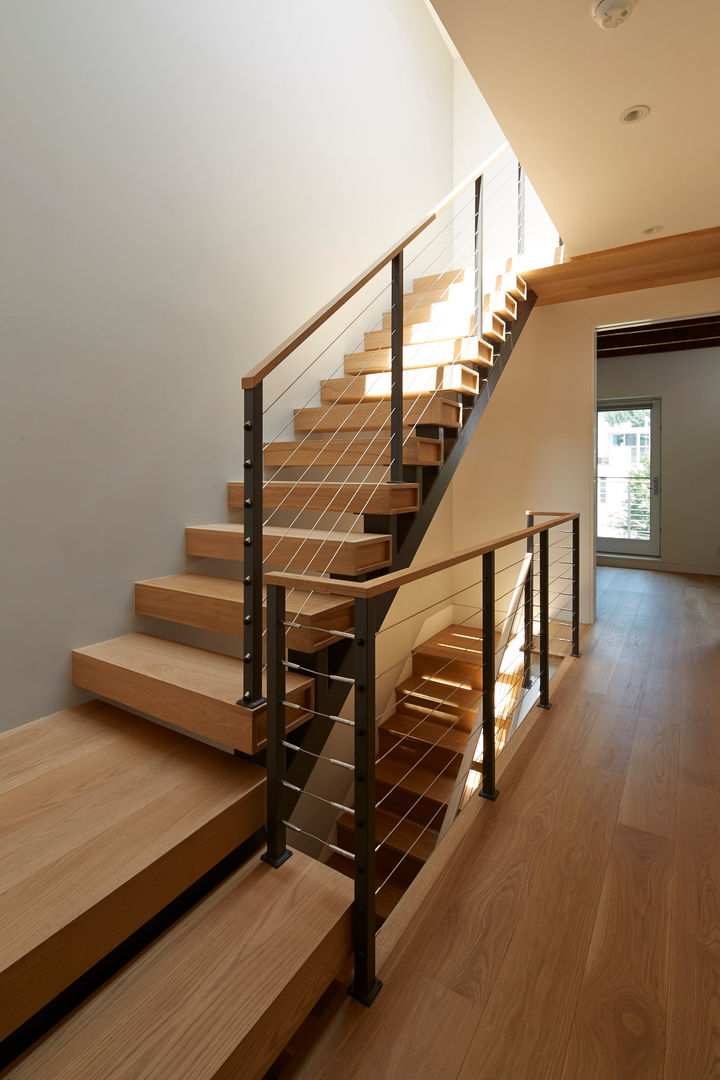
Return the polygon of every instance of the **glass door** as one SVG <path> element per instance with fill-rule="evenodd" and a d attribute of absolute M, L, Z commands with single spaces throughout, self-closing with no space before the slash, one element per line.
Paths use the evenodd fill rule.
<path fill-rule="evenodd" d="M 599 553 L 660 556 L 660 399 L 621 401 L 599 401 L 597 408 L 597 549 Z"/>

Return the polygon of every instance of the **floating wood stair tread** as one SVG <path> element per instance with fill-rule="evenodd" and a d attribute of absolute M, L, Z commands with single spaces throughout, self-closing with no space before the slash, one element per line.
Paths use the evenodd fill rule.
<path fill-rule="evenodd" d="M 403 697 L 408 696 L 417 701 L 427 701 L 430 706 L 439 705 L 447 711 L 451 710 L 460 714 L 477 709 L 480 705 L 482 698 L 482 690 L 453 685 L 440 680 L 445 673 L 441 671 L 439 679 L 427 678 L 415 675 L 410 677 L 397 686 L 398 701 Z"/>
<path fill-rule="evenodd" d="M 500 342 L 504 342 L 506 337 L 506 325 L 502 318 L 494 312 L 483 312 L 483 337 L 492 339 Z"/>
<path fill-rule="evenodd" d="M 418 484 L 394 483 L 314 482 L 270 481 L 263 487 L 263 504 L 265 509 L 282 508 L 296 510 L 306 509 L 311 510 L 386 515 L 414 512 L 419 508 Z M 244 483 L 228 483 L 228 506 L 241 508 L 243 504 Z"/>
<path fill-rule="evenodd" d="M 403 344 L 409 345 L 475 336 L 475 315 L 451 313 L 428 321 L 405 323 L 403 331 Z M 390 347 L 391 328 L 387 325 L 378 330 L 366 333 L 364 337 L 365 350 L 370 350 L 380 347 Z"/>
<path fill-rule="evenodd" d="M 296 433 L 314 432 L 371 431 L 391 428 L 391 403 L 384 401 L 319 406 L 296 410 L 294 416 L 294 429 Z M 426 400 L 404 399 L 403 420 L 404 426 L 411 427 L 417 424 L 430 424 L 458 429 L 462 422 L 462 410 L 460 404 L 436 396 Z"/>
<path fill-rule="evenodd" d="M 487 367 L 492 366 L 493 352 L 491 345 L 473 335 L 416 345 L 406 341 L 403 351 L 403 368 L 405 372 L 427 368 L 439 368 L 462 363 L 480 364 Z M 365 344 L 366 351 L 346 355 L 344 363 L 345 376 L 386 373 L 391 371 L 390 331 L 380 331 L 378 340 Z"/>
<path fill-rule="evenodd" d="M 478 372 L 459 363 L 448 367 L 432 367 L 403 370 L 403 391 L 406 401 L 413 398 L 430 396 L 443 390 L 475 395 L 479 389 L 479 377 Z M 348 403 L 389 399 L 391 392 L 391 374 L 389 371 L 327 380 L 321 384 L 321 399 L 326 402 Z"/>
<path fill-rule="evenodd" d="M 379 807 L 375 811 L 376 823 L 376 842 L 383 845 L 383 849 L 410 856 L 422 862 L 426 861 L 434 850 L 438 837 L 438 830 L 430 828 L 409 818 L 402 818 Z M 352 830 L 354 819 L 351 814 L 342 814 L 338 821 L 338 830 Z"/>
<path fill-rule="evenodd" d="M 426 760 L 418 762 L 412 759 L 412 755 L 406 752 L 404 746 L 400 745 L 381 755 L 376 765 L 376 779 L 382 787 L 393 788 L 397 786 L 416 796 L 434 800 L 441 803 L 447 803 L 451 797 L 455 781 L 454 775 L 449 768 L 441 774 Z"/>
<path fill-rule="evenodd" d="M 501 292 L 506 292 L 518 301 L 523 301 L 527 299 L 527 293 L 528 289 L 526 281 L 519 275 L 510 270 L 498 275 L 496 279 L 496 291 Z"/>
<path fill-rule="evenodd" d="M 467 742 L 468 732 L 457 727 L 451 727 L 433 720 L 420 720 L 416 717 L 400 713 L 394 713 L 380 726 L 380 733 L 402 740 L 402 744 L 421 743 L 427 746 L 451 750 L 462 755 Z"/>
<path fill-rule="evenodd" d="M 16 1080 L 208 1080 L 242 1076 L 244 1080 L 259 1080 L 349 956 L 352 881 L 297 851 L 279 872 L 255 858 L 232 875 L 11 1067 L 7 1075 Z"/>
<path fill-rule="evenodd" d="M 476 628 L 454 625 L 444 629 L 413 650 L 413 654 L 420 653 L 425 656 L 430 656 L 450 660 L 454 660 L 466 666 L 478 668 L 482 668 L 482 632 Z"/>
<path fill-rule="evenodd" d="M 486 294 L 484 298 L 484 311 L 494 313 L 498 315 L 504 320 L 512 321 L 516 319 L 517 315 L 517 303 L 515 299 L 507 293 L 497 291 L 490 294 Z"/>
<path fill-rule="evenodd" d="M 242 581 L 195 574 L 183 574 L 135 583 L 135 610 L 140 614 L 239 637 L 243 635 L 244 589 Z M 286 608 L 289 616 L 308 628 L 287 630 L 288 647 L 307 652 L 314 652 L 339 639 L 330 632 L 336 630 L 346 631 L 351 629 L 353 620 L 353 602 L 346 598 L 303 593 L 293 589 L 287 593 Z"/>
<path fill-rule="evenodd" d="M 143 720 L 101 701 L 92 701 L 0 735 L 0 926 L 0 978 L 3 1006 L 0 1012 L 0 1040 L 20 1025 L 263 825 L 265 817 L 265 772 L 260 767 Z"/>
<path fill-rule="evenodd" d="M 469 268 L 460 268 L 436 274 L 426 275 L 413 280 L 413 293 L 424 293 L 429 290 L 447 288 L 453 285 L 464 284 L 474 284 L 474 271 Z"/>
<path fill-rule="evenodd" d="M 74 684 L 114 701 L 249 754 L 257 753 L 266 742 L 265 708 L 250 710 L 236 704 L 243 687 L 243 662 L 239 659 L 140 633 L 133 633 L 73 651 L 72 674 Z M 286 697 L 306 710 L 287 709 L 287 728 L 295 727 L 309 718 L 312 707 L 314 686 L 312 679 L 288 672 Z"/>
<path fill-rule="evenodd" d="M 270 467 L 291 466 L 295 467 L 322 466 L 389 465 L 391 458 L 388 432 L 381 431 L 375 435 L 339 435 L 332 438 L 319 438 L 307 437 L 298 442 L 276 442 L 266 445 L 264 452 L 264 463 Z M 427 466 L 443 464 L 442 442 L 437 439 L 410 435 L 404 440 L 403 459 L 405 464 Z"/>
<path fill-rule="evenodd" d="M 272 527 L 263 528 L 263 555 L 267 565 L 293 569 L 355 576 L 390 565 L 392 556 L 392 537 L 386 534 Z M 237 561 L 243 561 L 245 553 L 243 525 L 223 523 L 214 525 L 190 527 L 186 528 L 186 551 L 188 555 Z"/>

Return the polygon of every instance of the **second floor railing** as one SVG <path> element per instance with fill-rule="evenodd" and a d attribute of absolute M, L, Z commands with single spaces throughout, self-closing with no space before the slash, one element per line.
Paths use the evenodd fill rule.
<path fill-rule="evenodd" d="M 491 801 L 497 799 L 496 756 L 512 738 L 533 704 L 550 709 L 550 677 L 566 656 L 579 656 L 580 515 L 531 511 L 525 528 L 429 562 L 362 582 L 275 572 L 265 574 L 268 596 L 268 836 L 265 860 L 278 868 L 289 856 L 288 829 L 319 855 L 336 859 L 354 880 L 353 928 L 354 978 L 350 993 L 369 1005 L 380 988 L 375 969 L 376 916 L 411 881 L 473 793 Z M 321 669 L 310 672 L 320 681 L 340 681 L 348 694 L 344 707 L 325 717 L 333 730 L 321 751 L 312 753 L 315 769 L 303 788 L 288 779 L 288 760 L 310 752 L 289 740 L 285 720 L 294 706 L 285 693 L 287 671 L 298 669 L 287 650 L 286 592 L 296 587 L 353 599 L 354 609 L 351 661 L 340 676 Z M 383 600 L 386 620 L 377 618 Z"/>

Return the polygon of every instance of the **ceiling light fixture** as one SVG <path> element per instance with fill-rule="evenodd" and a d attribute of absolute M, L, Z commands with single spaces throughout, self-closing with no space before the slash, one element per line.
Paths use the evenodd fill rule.
<path fill-rule="evenodd" d="M 623 24 L 630 16 L 639 0 L 593 0 L 591 7 L 591 15 L 594 21 L 603 29 L 614 29 Z"/>
<path fill-rule="evenodd" d="M 664 231 L 664 226 L 660 225 L 654 225 L 644 229 L 642 232 L 643 235 L 650 236 L 658 234 Z"/>
<path fill-rule="evenodd" d="M 621 123 L 630 124 L 635 123 L 647 117 L 650 113 L 650 108 L 646 105 L 634 105 L 623 110 L 620 116 Z"/>

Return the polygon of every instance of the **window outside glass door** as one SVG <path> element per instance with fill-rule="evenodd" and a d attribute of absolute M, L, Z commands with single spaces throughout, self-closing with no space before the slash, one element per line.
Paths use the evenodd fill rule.
<path fill-rule="evenodd" d="M 642 401 L 598 401 L 597 417 L 597 551 L 603 553 L 658 556 L 660 552 L 660 399 Z"/>

